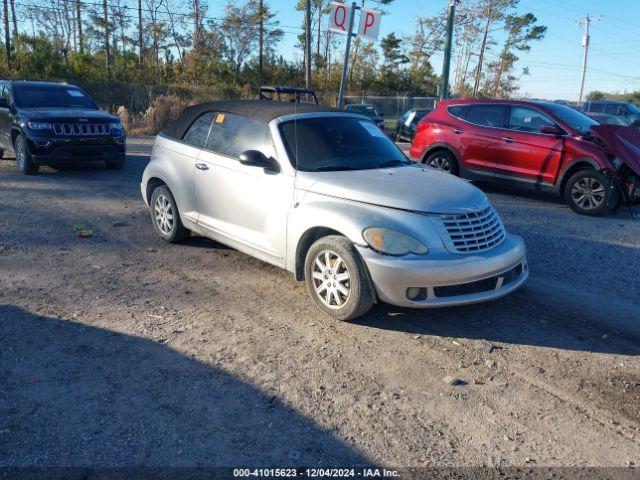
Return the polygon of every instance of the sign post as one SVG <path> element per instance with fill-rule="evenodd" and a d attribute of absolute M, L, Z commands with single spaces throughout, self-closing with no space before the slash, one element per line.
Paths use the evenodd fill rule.
<path fill-rule="evenodd" d="M 347 35 L 343 68 L 338 99 L 338 108 L 342 109 L 344 105 L 344 96 L 346 88 L 351 40 L 354 35 L 353 30 L 356 10 L 361 10 L 358 32 L 358 36 L 372 41 L 376 41 L 379 35 L 382 12 L 375 10 L 358 7 L 354 0 L 350 6 L 343 3 L 333 3 L 330 21 L 330 30 Z"/>

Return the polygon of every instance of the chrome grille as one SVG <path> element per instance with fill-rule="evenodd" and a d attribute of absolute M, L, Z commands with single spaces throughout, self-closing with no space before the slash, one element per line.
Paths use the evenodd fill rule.
<path fill-rule="evenodd" d="M 53 126 L 54 133 L 57 135 L 74 136 L 79 136 L 108 135 L 110 131 L 108 124 L 92 123 L 54 123 Z"/>
<path fill-rule="evenodd" d="M 462 253 L 476 252 L 489 249 L 498 245 L 505 239 L 506 233 L 501 221 L 491 205 L 480 211 L 464 214 L 456 214 L 440 215 L 441 227 L 441 234 L 447 248 L 451 251 Z"/>

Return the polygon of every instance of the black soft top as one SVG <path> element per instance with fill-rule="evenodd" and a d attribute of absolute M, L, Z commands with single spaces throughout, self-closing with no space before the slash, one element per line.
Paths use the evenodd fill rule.
<path fill-rule="evenodd" d="M 207 112 L 219 112 L 232 113 L 255 119 L 266 123 L 276 118 L 290 114 L 324 112 L 339 112 L 339 110 L 319 105 L 303 103 L 282 102 L 267 100 L 232 100 L 230 101 L 220 101 L 208 102 L 192 106 L 185 108 L 177 120 L 164 133 L 172 138 L 182 139 L 188 129 L 198 117 Z"/>

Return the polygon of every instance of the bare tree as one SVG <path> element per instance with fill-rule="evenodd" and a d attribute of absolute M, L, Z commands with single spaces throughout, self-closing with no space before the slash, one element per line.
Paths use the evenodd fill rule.
<path fill-rule="evenodd" d="M 12 67 L 11 42 L 10 35 L 10 28 L 9 15 L 8 4 L 7 0 L 3 0 L 4 13 L 5 35 L 5 41 L 6 57 L 7 69 L 10 71 Z"/>
<path fill-rule="evenodd" d="M 78 43 L 79 53 L 84 55 L 84 47 L 83 28 L 82 11 L 82 7 L 81 0 L 76 0 L 76 17 L 78 37 Z"/>

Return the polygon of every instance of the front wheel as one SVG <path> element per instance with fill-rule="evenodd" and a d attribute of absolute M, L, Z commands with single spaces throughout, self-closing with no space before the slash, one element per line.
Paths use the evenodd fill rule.
<path fill-rule="evenodd" d="M 14 143 L 15 156 L 19 167 L 23 174 L 30 175 L 37 173 L 38 167 L 33 161 L 31 154 L 28 148 L 26 136 L 19 134 Z"/>
<path fill-rule="evenodd" d="M 319 307 L 325 312 L 334 318 L 345 321 L 354 319 L 370 310 L 374 303 L 374 297 L 367 269 L 353 244 L 345 236 L 331 235 L 317 240 L 308 250 L 305 262 L 305 279 L 309 293 Z"/>
<path fill-rule="evenodd" d="M 564 190 L 565 200 L 568 205 L 574 212 L 585 215 L 596 216 L 606 213 L 616 202 L 611 200 L 617 200 L 611 197 L 617 194 L 615 190 L 611 188 L 611 183 L 605 176 L 593 169 L 585 169 L 578 172 L 571 176 L 567 182 Z"/>
<path fill-rule="evenodd" d="M 425 158 L 424 162 L 425 164 L 437 169 L 454 175 L 458 175 L 458 165 L 456 159 L 452 153 L 446 150 L 439 150 L 430 154 Z"/>

